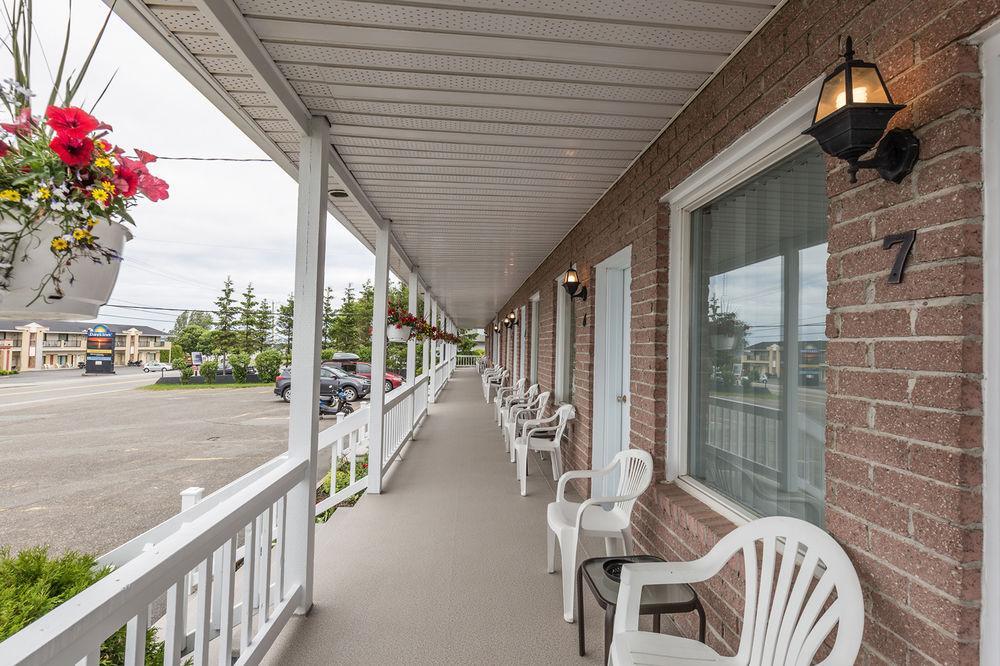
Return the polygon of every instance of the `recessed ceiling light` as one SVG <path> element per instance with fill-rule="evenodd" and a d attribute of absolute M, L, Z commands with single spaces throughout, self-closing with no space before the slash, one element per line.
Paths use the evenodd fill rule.
<path fill-rule="evenodd" d="M 332 197 L 337 198 L 346 198 L 350 196 L 345 190 L 339 189 L 334 189 L 329 192 Z"/>

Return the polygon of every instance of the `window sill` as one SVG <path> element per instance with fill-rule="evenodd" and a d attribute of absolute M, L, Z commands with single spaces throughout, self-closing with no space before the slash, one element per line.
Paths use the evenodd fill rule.
<path fill-rule="evenodd" d="M 746 521 L 736 520 L 714 506 L 715 502 L 706 501 L 706 498 L 696 495 L 682 478 L 674 482 L 661 482 L 653 486 L 657 505 L 669 521 L 681 528 L 693 539 L 693 543 L 686 544 L 696 558 L 709 550 L 724 536 Z"/>

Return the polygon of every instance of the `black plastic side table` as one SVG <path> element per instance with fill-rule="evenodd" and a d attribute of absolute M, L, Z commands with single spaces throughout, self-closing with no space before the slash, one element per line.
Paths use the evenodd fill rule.
<path fill-rule="evenodd" d="M 619 584 L 607 576 L 603 568 L 604 562 L 614 559 L 623 559 L 633 563 L 650 562 L 663 562 L 662 558 L 646 555 L 591 558 L 581 563 L 577 571 L 576 581 L 577 615 L 580 657 L 585 655 L 584 607 L 582 593 L 584 579 L 605 613 L 604 642 L 604 662 L 608 662 L 610 645 L 612 638 Z M 660 615 L 697 611 L 699 618 L 699 641 L 704 643 L 706 627 L 705 612 L 694 589 L 687 584 L 645 586 L 641 592 L 640 615 L 653 615 L 653 629 L 660 633 Z"/>

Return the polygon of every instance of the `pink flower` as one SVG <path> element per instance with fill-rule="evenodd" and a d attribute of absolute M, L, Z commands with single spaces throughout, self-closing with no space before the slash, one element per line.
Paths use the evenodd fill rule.
<path fill-rule="evenodd" d="M 10 149 L 9 145 L 2 141 L 0 141 L 0 159 L 6 156 Z"/>
<path fill-rule="evenodd" d="M 35 122 L 31 115 L 29 108 L 24 108 L 19 113 L 14 123 L 0 123 L 0 126 L 6 131 L 19 137 L 25 137 L 30 135 L 35 124 Z"/>
<path fill-rule="evenodd" d="M 136 148 L 135 153 L 139 160 L 142 164 L 146 164 L 157 161 L 157 157 L 154 155 L 145 151 Z"/>
<path fill-rule="evenodd" d="M 46 110 L 45 116 L 48 121 L 48 125 L 59 135 L 64 135 L 70 137 L 83 137 L 96 129 L 100 126 L 100 122 L 92 116 L 81 109 L 76 107 L 68 107 L 62 108 L 53 106 L 49 106 Z"/>
<path fill-rule="evenodd" d="M 163 180 L 147 173 L 139 176 L 138 186 L 140 191 L 151 201 L 156 202 L 168 198 L 168 184 Z"/>

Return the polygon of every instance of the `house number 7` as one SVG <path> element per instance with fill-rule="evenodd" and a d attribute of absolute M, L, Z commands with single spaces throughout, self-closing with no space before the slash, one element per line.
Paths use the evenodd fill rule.
<path fill-rule="evenodd" d="M 916 229 L 886 236 L 883 241 L 883 249 L 888 249 L 896 245 L 900 246 L 892 268 L 889 274 L 888 283 L 893 284 L 897 284 L 902 282 L 905 264 L 914 244 L 916 236 Z"/>

